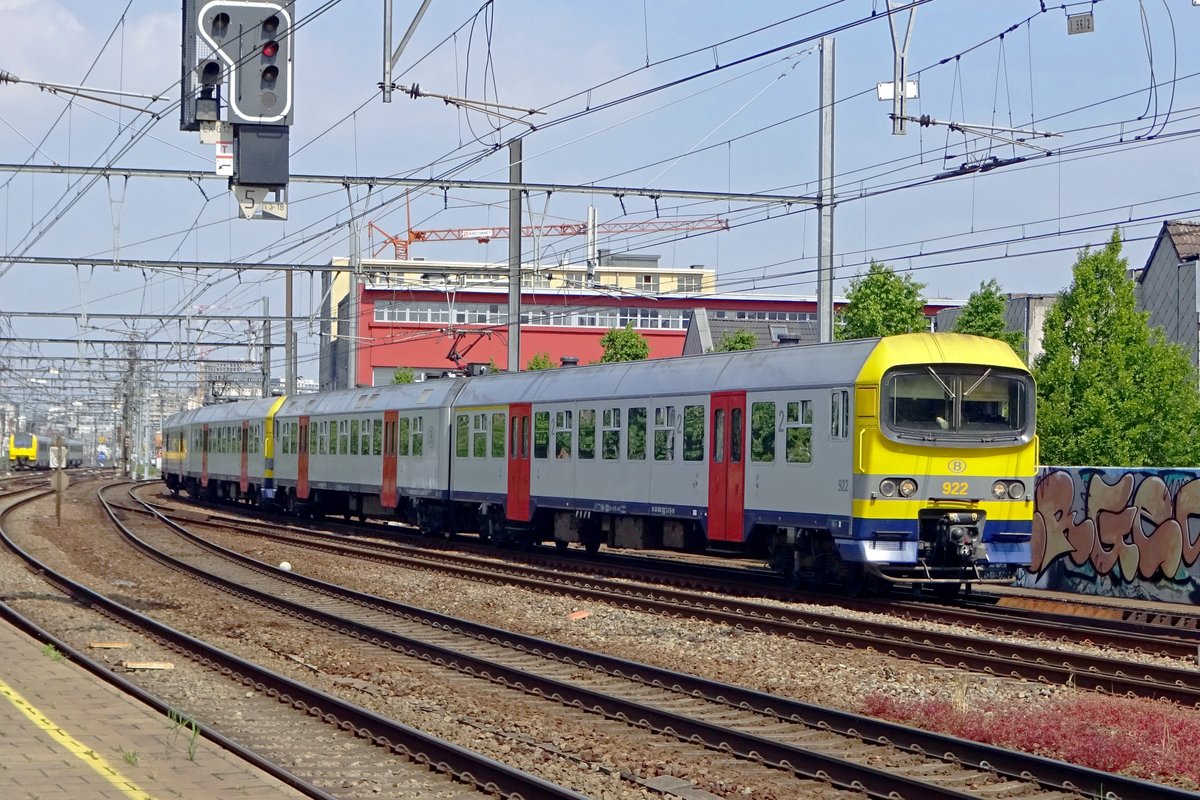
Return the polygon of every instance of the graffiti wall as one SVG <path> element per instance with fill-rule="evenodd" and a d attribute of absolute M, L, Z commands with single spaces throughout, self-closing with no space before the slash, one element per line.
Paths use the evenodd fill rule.
<path fill-rule="evenodd" d="M 1200 603 L 1200 470 L 1081 467 L 1043 467 L 1036 483 L 1032 546 L 1033 554 L 1029 572 L 1020 579 L 1020 585 L 1082 593 L 1186 603 Z"/>

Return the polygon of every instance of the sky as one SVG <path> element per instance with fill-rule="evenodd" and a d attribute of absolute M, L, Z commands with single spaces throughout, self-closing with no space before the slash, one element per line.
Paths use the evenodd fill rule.
<path fill-rule="evenodd" d="M 874 259 L 912 273 L 928 297 L 964 300 L 981 282 L 995 278 L 1006 292 L 1054 293 L 1068 287 L 1077 250 L 1104 243 L 1118 226 L 1131 267 L 1142 267 L 1163 220 L 1200 218 L 1197 148 L 1200 53 L 1183 45 L 1200 35 L 1200 9 L 1187 0 L 1102 0 L 1044 9 L 1037 0 L 930 0 L 917 6 L 908 49 L 909 78 L 920 85 L 907 113 L 943 123 L 971 124 L 997 138 L 910 123 L 906 136 L 892 135 L 891 103 L 876 99 L 876 83 L 892 80 L 894 55 L 886 0 L 730 3 L 713 0 L 433 2 L 394 71 L 395 82 L 427 92 L 540 109 L 533 127 L 401 92 L 382 103 L 383 0 L 302 0 L 296 4 L 294 124 L 290 132 L 293 174 L 505 180 L 510 137 L 523 137 L 525 179 L 531 182 L 813 196 L 818 188 L 819 37 L 835 38 L 835 288 L 838 293 Z M 0 67 L 23 81 L 0 84 L 0 163 L 213 170 L 213 148 L 178 127 L 180 4 L 169 0 L 0 0 Z M 0 248 L 6 256 L 324 264 L 348 254 L 348 192 L 340 185 L 292 184 L 287 221 L 243 221 L 223 182 L 37 174 L 0 170 Z M 266 297 L 274 315 L 283 310 L 282 272 L 205 272 L 12 263 L 0 258 L 0 323 L 3 337 L 114 338 L 134 332 L 165 339 L 188 338 L 181 323 L 139 320 L 4 319 L 3 311 L 61 311 L 120 314 L 258 314 Z M 559 193 L 529 196 L 525 224 L 583 221 L 592 203 L 601 221 L 720 215 L 732 229 L 699 236 L 626 236 L 600 242 L 602 248 L 660 255 L 663 266 L 702 264 L 715 269 L 723 292 L 813 295 L 818 221 L 811 206 L 762 205 Z M 422 191 L 355 187 L 350 190 L 362 218 L 393 234 L 412 228 L 476 228 L 507 223 L 507 193 L 476 190 Z M 415 244 L 413 256 L 500 264 L 507 259 L 507 240 Z M 162 100 L 125 99 L 160 116 L 38 89 L 38 80 L 162 96 Z M 583 239 L 553 238 L 525 243 L 525 261 L 581 260 Z M 83 346 L 4 342 L 0 356 L 77 354 Z M 316 324 L 299 324 L 301 376 L 316 378 Z M 298 273 L 296 313 L 317 314 L 319 274 Z M 204 337 L 245 343 L 247 323 L 208 322 Z M 420 3 L 395 0 L 393 43 L 398 43 Z M 1093 12 L 1094 32 L 1068 36 L 1067 14 Z M 242 358 L 245 346 L 188 354 L 190 358 Z M 903 39 L 908 13 L 898 17 L 896 35 Z M 362 237 L 362 256 L 380 242 Z"/>

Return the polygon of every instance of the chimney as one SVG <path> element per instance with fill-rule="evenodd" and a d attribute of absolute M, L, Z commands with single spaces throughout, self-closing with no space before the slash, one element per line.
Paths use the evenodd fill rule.
<path fill-rule="evenodd" d="M 575 356 L 562 356 L 560 360 L 560 367 L 573 367 L 578 365 L 579 358 Z"/>

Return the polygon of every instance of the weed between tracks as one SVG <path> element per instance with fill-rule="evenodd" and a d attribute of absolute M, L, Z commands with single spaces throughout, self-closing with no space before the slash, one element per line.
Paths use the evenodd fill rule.
<path fill-rule="evenodd" d="M 966 704 L 957 692 L 953 698 L 901 699 L 879 693 L 863 700 L 862 713 L 938 732 L 1058 759 L 1097 769 L 1194 789 L 1200 788 L 1200 712 L 1170 703 L 1128 698 L 1093 696 L 1067 700 L 1045 700 L 1025 706 L 1002 705 L 992 702 Z"/>

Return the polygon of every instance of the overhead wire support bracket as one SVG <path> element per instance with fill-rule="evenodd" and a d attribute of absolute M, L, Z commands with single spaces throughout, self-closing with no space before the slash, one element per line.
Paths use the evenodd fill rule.
<path fill-rule="evenodd" d="M 1049 155 L 1052 151 L 1048 149 L 1031 143 L 1017 136 L 1001 136 L 1000 133 L 1018 134 L 1027 137 L 1038 138 L 1061 137 L 1063 134 L 1032 130 L 1000 127 L 989 125 L 960 122 L 941 121 L 933 118 L 928 115 L 921 115 L 920 117 L 906 116 L 905 120 L 917 123 L 923 127 L 939 125 L 945 126 L 953 131 L 985 137 L 1007 144 L 1023 146 Z"/>
<path fill-rule="evenodd" d="M 470 99 L 423 91 L 418 84 L 414 83 L 410 86 L 397 86 L 398 90 L 407 94 L 414 99 L 425 97 L 440 99 L 446 104 L 466 110 L 472 110 L 495 116 L 508 121 L 527 125 L 532 129 L 537 128 L 534 124 L 521 118 L 502 113 L 496 109 L 520 112 L 527 116 L 540 114 L 545 115 L 544 111 L 534 108 L 520 107 L 493 102 Z"/>

